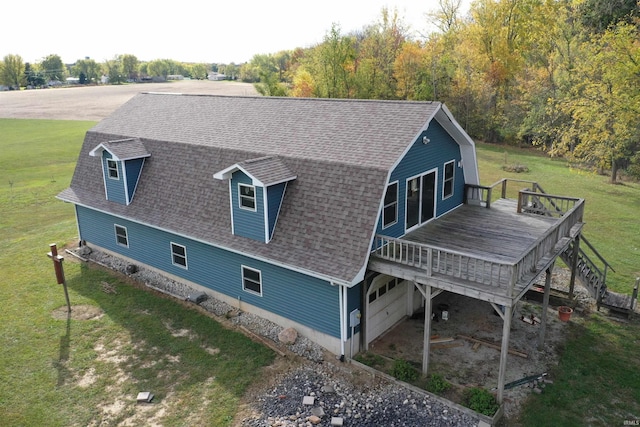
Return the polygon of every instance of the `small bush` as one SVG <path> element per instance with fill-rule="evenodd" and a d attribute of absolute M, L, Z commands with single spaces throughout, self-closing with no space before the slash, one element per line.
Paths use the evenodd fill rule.
<path fill-rule="evenodd" d="M 391 374 L 396 378 L 402 381 L 408 382 L 415 381 L 418 377 L 418 372 L 408 361 L 401 359 L 397 359 L 394 363 Z"/>
<path fill-rule="evenodd" d="M 465 390 L 463 397 L 463 405 L 479 413 L 489 416 L 493 416 L 500 406 L 493 395 L 485 389 L 474 387 Z"/>
<path fill-rule="evenodd" d="M 384 365 L 384 359 L 380 356 L 376 354 L 370 353 L 360 353 L 354 357 L 355 360 L 366 365 L 374 368 L 379 367 Z"/>
<path fill-rule="evenodd" d="M 517 164 L 512 164 L 510 165 L 504 165 L 502 166 L 502 170 L 508 172 L 521 173 L 525 173 L 529 172 L 529 168 L 525 165 Z"/>
<path fill-rule="evenodd" d="M 437 374 L 431 374 L 427 383 L 426 390 L 433 393 L 440 394 L 444 392 L 450 388 L 451 384 L 446 381 L 441 375 Z"/>

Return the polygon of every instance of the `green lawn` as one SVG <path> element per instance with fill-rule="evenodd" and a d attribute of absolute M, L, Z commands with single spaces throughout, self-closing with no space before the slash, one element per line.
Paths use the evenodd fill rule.
<path fill-rule="evenodd" d="M 153 418 L 160 424 L 169 426 L 200 425 L 222 426 L 231 424 L 247 386 L 261 376 L 260 368 L 273 362 L 273 352 L 230 330 L 197 311 L 186 309 L 178 302 L 129 285 L 104 271 L 66 260 L 65 269 L 72 304 L 99 307 L 105 315 L 97 320 L 60 320 L 52 318 L 52 311 L 66 304 L 62 287 L 56 284 L 51 262 L 46 255 L 49 243 L 61 245 L 74 240 L 77 233 L 72 207 L 53 198 L 59 191 L 68 186 L 84 134 L 94 124 L 89 122 L 14 120 L 0 120 L 0 225 L 2 232 L 0 243 L 0 270 L 4 275 L 0 285 L 0 326 L 0 426 L 63 426 L 116 425 L 127 420 L 133 425 L 143 425 Z M 156 396 L 152 407 L 135 405 L 138 391 L 151 391 Z M 117 293 L 104 293 L 100 285 L 104 281 L 113 285 Z M 190 334 L 177 333 L 187 329 Z"/>
<path fill-rule="evenodd" d="M 135 287 L 106 272 L 74 262 L 67 256 L 65 267 L 72 304 L 95 306 L 105 312 L 98 320 L 53 319 L 52 311 L 66 304 L 61 286 L 56 285 L 51 262 L 46 256 L 48 244 L 73 242 L 77 233 L 72 207 L 53 198 L 59 191 L 68 186 L 84 134 L 94 123 L 86 122 L 0 119 L 0 271 L 4 274 L 0 286 L 0 410 L 0 426 L 30 426 L 143 425 L 151 421 L 168 426 L 197 425 L 230 426 L 246 387 L 262 376 L 260 368 L 272 362 L 273 352 L 224 327 L 196 310 L 186 309 L 181 303 Z M 574 315 L 560 365 L 551 373 L 555 383 L 528 401 L 522 420 L 523 425 L 620 425 L 640 418 L 640 344 L 638 323 L 619 324 L 597 314 L 582 318 Z M 481 181 L 487 185 L 505 176 L 538 181 L 547 192 L 586 198 L 586 234 L 617 271 L 611 282 L 612 289 L 628 292 L 639 267 L 640 227 L 634 219 L 640 203 L 638 184 L 611 186 L 605 177 L 570 169 L 563 160 L 551 160 L 530 151 L 478 144 Z M 148 390 L 157 395 L 151 408 L 134 404 L 138 392 Z M 519 174 L 502 172 L 502 164 L 523 163 L 531 172 Z M 105 281 L 113 285 L 118 293 L 104 293 L 99 285 Z"/>

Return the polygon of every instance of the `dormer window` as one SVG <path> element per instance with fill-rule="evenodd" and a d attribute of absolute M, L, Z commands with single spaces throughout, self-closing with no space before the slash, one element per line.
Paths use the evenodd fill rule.
<path fill-rule="evenodd" d="M 136 138 L 131 139 L 113 140 L 100 143 L 94 149 L 90 151 L 89 155 L 100 159 L 102 167 L 102 171 L 106 196 L 107 200 L 126 205 L 128 205 L 132 202 L 142 171 L 145 160 L 151 155 L 140 140 Z"/>
<path fill-rule="evenodd" d="M 255 211 L 256 209 L 256 202 L 255 187 L 251 185 L 239 184 L 239 202 L 241 208 L 250 210 Z"/>
<path fill-rule="evenodd" d="M 113 179 L 118 180 L 119 178 L 118 166 L 116 161 L 108 159 L 107 162 L 108 175 L 110 179 Z"/>

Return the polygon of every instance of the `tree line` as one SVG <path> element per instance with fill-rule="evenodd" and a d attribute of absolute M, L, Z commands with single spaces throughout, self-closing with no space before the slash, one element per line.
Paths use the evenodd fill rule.
<path fill-rule="evenodd" d="M 472 137 L 490 142 L 533 145 L 553 156 L 561 156 L 610 174 L 612 183 L 617 181 L 621 170 L 640 179 L 640 3 L 636 0 L 475 0 L 466 14 L 462 15 L 461 0 L 439 0 L 439 9 L 428 14 L 428 19 L 439 29 L 430 34 L 415 36 L 395 10 L 383 8 L 378 20 L 361 29 L 345 33 L 334 23 L 317 45 L 269 54 L 257 54 L 245 64 L 188 64 L 166 59 L 142 62 L 133 55 L 119 55 L 103 64 L 85 58 L 66 68 L 57 55 L 50 55 L 37 64 L 24 64 L 18 55 L 7 55 L 0 64 L 0 84 L 21 86 L 34 83 L 38 77 L 60 81 L 69 74 L 86 83 L 96 82 L 105 74 L 111 84 L 144 77 L 178 75 L 199 79 L 214 71 L 255 84 L 261 95 L 274 96 L 417 100 L 437 100 L 445 103 Z"/>
<path fill-rule="evenodd" d="M 461 0 L 440 0 L 438 10 L 428 15 L 439 30 L 416 40 L 395 11 L 383 9 L 378 20 L 360 30 L 344 33 L 338 25 L 333 25 L 319 44 L 308 48 L 256 56 L 240 68 L 240 78 L 256 82 L 256 89 L 264 95 L 343 98 L 433 100 L 445 102 L 472 137 L 491 142 L 525 144 L 541 147 L 553 156 L 563 156 L 598 170 L 611 172 L 611 182 L 617 182 L 620 169 L 640 178 L 640 6 L 636 0 L 475 0 L 464 17 L 461 13 Z"/>
<path fill-rule="evenodd" d="M 25 63 L 19 55 L 10 54 L 5 56 L 0 63 L 0 84 L 13 88 L 28 87 L 41 87 L 57 82 L 64 82 L 68 76 L 78 79 L 79 84 L 92 84 L 99 83 L 104 80 L 111 84 L 119 84 L 149 78 L 158 77 L 165 80 L 172 75 L 178 75 L 189 78 L 198 79 L 207 79 L 210 71 L 218 71 L 218 64 L 184 63 L 169 59 L 158 59 L 150 61 L 140 61 L 135 55 L 129 54 L 118 55 L 101 63 L 89 58 L 81 59 L 70 65 L 64 64 L 60 56 L 56 54 L 49 55 L 36 64 Z M 237 67 L 233 64 L 220 66 L 229 73 L 229 78 L 233 79 L 238 75 Z"/>

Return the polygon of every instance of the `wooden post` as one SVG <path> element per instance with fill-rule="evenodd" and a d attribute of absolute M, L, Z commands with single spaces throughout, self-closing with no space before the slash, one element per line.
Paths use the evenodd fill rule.
<path fill-rule="evenodd" d="M 571 301 L 573 299 L 573 295 L 574 289 L 577 270 L 578 261 L 579 257 L 580 235 L 575 237 L 573 245 L 573 251 L 571 265 L 571 272 L 569 288 L 569 294 L 568 296 Z"/>
<path fill-rule="evenodd" d="M 423 359 L 422 364 L 422 374 L 426 377 L 428 370 L 430 347 L 430 342 L 432 310 L 431 291 L 431 286 L 427 285 L 424 285 L 425 308 L 424 331 Z"/>
<path fill-rule="evenodd" d="M 544 345 L 546 330 L 547 313 L 549 301 L 551 280 L 552 275 L 552 271 L 553 265 L 546 270 L 545 284 L 543 300 L 543 304 L 541 316 L 541 322 L 540 326 L 538 346 L 538 350 L 542 350 Z"/>
<path fill-rule="evenodd" d="M 63 268 L 63 262 L 64 258 L 58 254 L 56 244 L 49 244 L 51 251 L 46 255 L 52 259 L 54 265 L 54 269 L 58 285 L 62 283 L 65 295 L 68 311 L 69 314 L 71 311 L 71 306 Z"/>
<path fill-rule="evenodd" d="M 506 373 L 506 367 L 509 348 L 509 341 L 513 307 L 509 306 L 505 306 L 503 329 L 502 346 L 501 344 L 500 364 L 499 371 L 497 400 L 499 404 L 503 404 L 503 397 Z"/>

